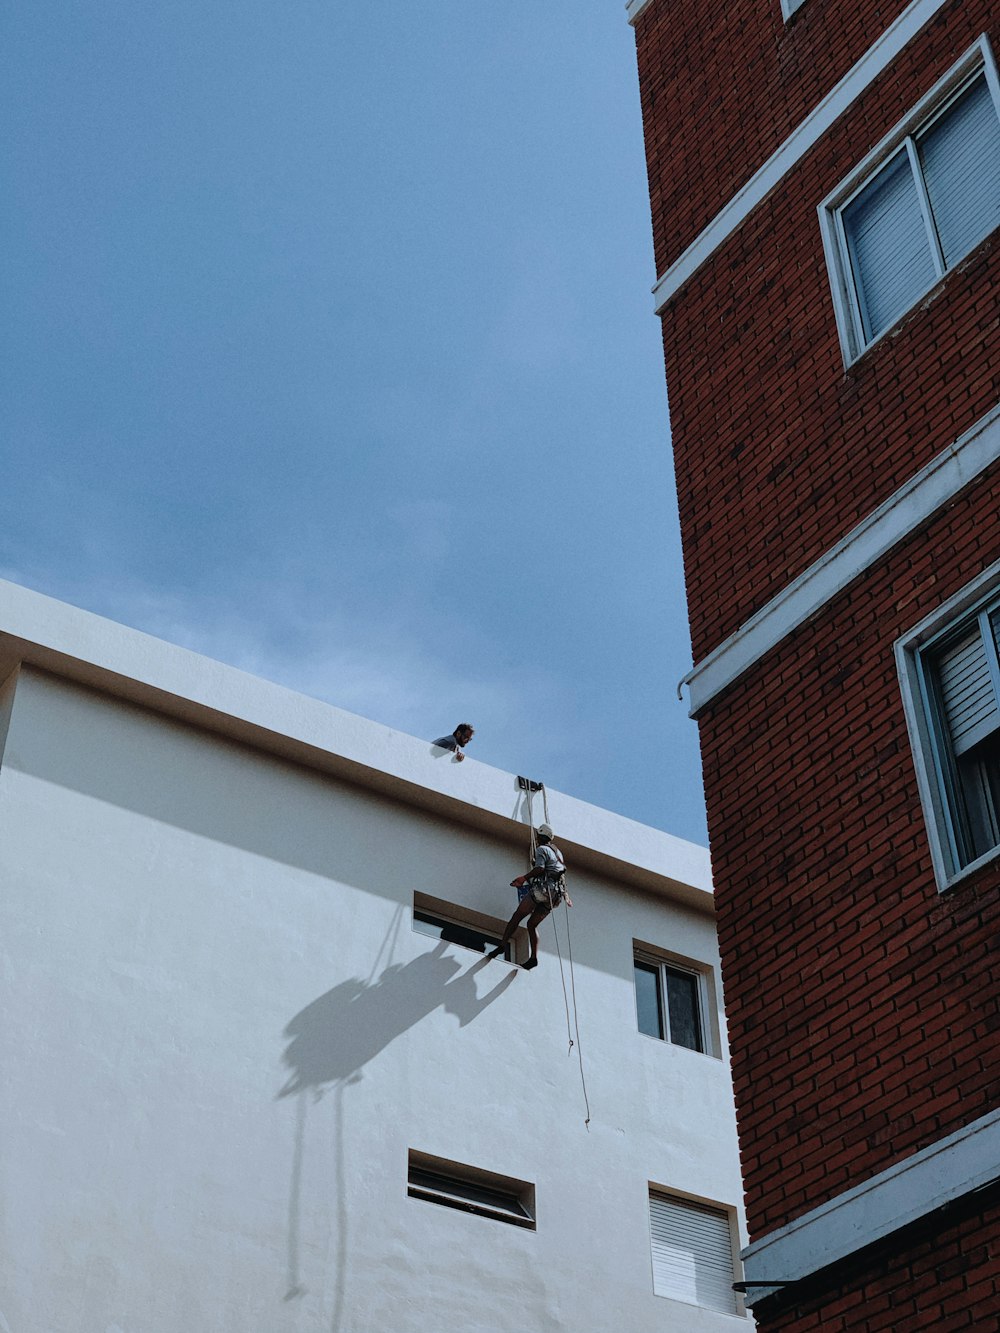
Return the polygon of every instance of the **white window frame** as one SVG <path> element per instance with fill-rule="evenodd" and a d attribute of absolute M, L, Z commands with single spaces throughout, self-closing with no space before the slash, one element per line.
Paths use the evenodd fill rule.
<path fill-rule="evenodd" d="M 944 892 L 977 872 L 980 868 L 1000 858 L 1000 843 L 966 864 L 962 865 L 943 776 L 942 743 L 936 732 L 933 705 L 928 697 L 922 660 L 938 640 L 950 633 L 963 621 L 970 621 L 977 612 L 1000 600 L 1000 564 L 999 560 L 898 640 L 894 647 L 906 721 L 938 891 Z"/>
<path fill-rule="evenodd" d="M 633 940 L 633 963 L 632 984 L 637 1035 L 697 1057 L 706 1056 L 721 1058 L 721 1043 L 715 1004 L 714 973 L 710 966 L 669 952 L 638 940 Z M 635 986 L 634 967 L 636 963 L 660 969 L 658 986 L 661 999 L 661 1019 L 665 1019 L 664 1027 L 669 1033 L 669 1016 L 666 987 L 663 969 L 668 968 L 692 975 L 696 978 L 701 1036 L 703 1051 L 697 1051 L 671 1040 L 669 1036 L 657 1037 L 643 1031 L 639 1024 L 638 999 Z"/>
<path fill-rule="evenodd" d="M 536 1227 L 535 1187 L 532 1183 L 410 1149 L 408 1155 L 407 1194 L 411 1197 L 534 1231 Z M 495 1197 L 476 1200 L 475 1193 L 484 1193 Z"/>
<path fill-rule="evenodd" d="M 731 1258 L 732 1280 L 734 1284 L 742 1280 L 743 1275 L 741 1257 L 739 1216 L 736 1207 L 650 1181 L 647 1190 L 647 1223 L 649 1230 L 651 1277 L 654 1295 L 661 1299 L 672 1300 L 685 1305 L 694 1304 L 679 1296 L 656 1291 L 656 1281 L 653 1260 L 653 1250 L 652 1201 L 658 1198 L 678 1205 L 710 1210 L 724 1216 L 728 1223 Z M 747 1317 L 747 1309 L 741 1293 L 733 1287 L 733 1311 L 713 1311 L 720 1314 L 726 1313 L 738 1317 Z M 695 1304 L 696 1309 L 715 1310 L 712 1306 Z"/>
<path fill-rule="evenodd" d="M 836 319 L 845 365 L 849 366 L 894 330 L 909 311 L 918 305 L 957 265 L 946 268 L 935 237 L 931 242 L 932 255 L 938 271 L 931 282 L 894 321 L 870 340 L 866 340 L 843 221 L 843 211 L 871 181 L 887 160 L 905 146 L 912 159 L 914 152 L 913 136 L 928 127 L 976 77 L 984 73 L 995 106 L 1000 117 L 1000 79 L 988 38 L 984 34 L 910 111 L 907 115 L 819 205 L 818 214 L 826 261 L 829 272 Z M 927 207 L 922 175 L 914 173 L 923 212 Z"/>

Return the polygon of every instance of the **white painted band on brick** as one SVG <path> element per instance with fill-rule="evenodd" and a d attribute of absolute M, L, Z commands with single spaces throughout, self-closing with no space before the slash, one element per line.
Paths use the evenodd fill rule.
<path fill-rule="evenodd" d="M 689 685 L 690 713 L 693 717 L 807 619 L 951 499 L 977 475 L 1000 457 L 1000 404 L 916 474 L 702 660 L 680 683 Z"/>
<path fill-rule="evenodd" d="M 938 1208 L 1000 1178 L 1000 1108 L 966 1126 L 751 1244 L 742 1254 L 746 1281 L 797 1281 L 872 1244 Z M 746 1303 L 759 1302 L 780 1288 L 750 1287 Z"/>
<path fill-rule="evenodd" d="M 914 0 L 882 34 L 848 72 L 798 125 L 778 149 L 734 196 L 659 279 L 653 289 L 656 314 L 660 314 L 670 299 L 694 273 L 796 165 L 853 102 L 888 66 L 920 30 L 943 6 L 946 0 Z"/>
<path fill-rule="evenodd" d="M 786 23 L 787 23 L 797 10 L 801 7 L 805 0 L 781 0 L 782 13 Z"/>
<path fill-rule="evenodd" d="M 634 25 L 640 15 L 652 2 L 652 0 L 628 0 L 626 7 L 627 18 L 630 25 Z"/>

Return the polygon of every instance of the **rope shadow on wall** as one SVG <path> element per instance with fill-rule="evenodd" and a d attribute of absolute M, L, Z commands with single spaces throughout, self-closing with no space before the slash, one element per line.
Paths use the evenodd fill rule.
<path fill-rule="evenodd" d="M 289 1206 L 288 1287 L 285 1300 L 297 1299 L 307 1293 L 301 1279 L 300 1246 L 301 1191 L 307 1102 L 334 1092 L 334 1162 L 337 1203 L 337 1248 L 335 1305 L 331 1333 L 339 1333 L 344 1305 L 347 1252 L 347 1212 L 344 1194 L 344 1090 L 362 1079 L 365 1066 L 395 1040 L 441 1006 L 456 1017 L 461 1027 L 468 1025 L 506 990 L 518 973 L 513 969 L 481 997 L 477 991 L 476 974 L 489 965 L 484 957 L 463 971 L 461 963 L 448 953 L 448 944 L 442 940 L 433 949 L 404 964 L 388 964 L 375 981 L 351 977 L 316 999 L 292 1018 L 284 1030 L 289 1042 L 282 1059 L 292 1072 L 277 1098 L 297 1097 L 298 1103 Z M 394 938 L 399 926 L 400 908 L 388 935 Z"/>

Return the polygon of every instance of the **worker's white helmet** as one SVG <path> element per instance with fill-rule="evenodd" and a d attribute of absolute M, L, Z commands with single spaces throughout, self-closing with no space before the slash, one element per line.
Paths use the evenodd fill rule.
<path fill-rule="evenodd" d="M 546 837 L 550 839 L 554 837 L 553 829 L 547 823 L 543 823 L 538 828 L 538 834 Z"/>

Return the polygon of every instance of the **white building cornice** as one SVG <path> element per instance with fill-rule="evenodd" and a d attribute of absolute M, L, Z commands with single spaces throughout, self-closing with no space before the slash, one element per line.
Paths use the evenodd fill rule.
<path fill-rule="evenodd" d="M 514 775 L 467 757 L 461 765 L 421 740 L 112 621 L 0 579 L 0 682 L 21 666 L 44 670 L 259 749 L 388 795 L 409 804 L 512 840 L 521 838 L 527 812 Z M 561 843 L 572 849 L 574 863 L 706 911 L 713 911 L 708 850 L 552 789 L 548 791 L 549 809 Z"/>
<path fill-rule="evenodd" d="M 943 451 L 781 591 L 694 667 L 681 683 L 690 686 L 690 716 L 696 716 L 753 665 L 963 489 L 976 476 L 1000 458 L 1000 404 Z"/>

